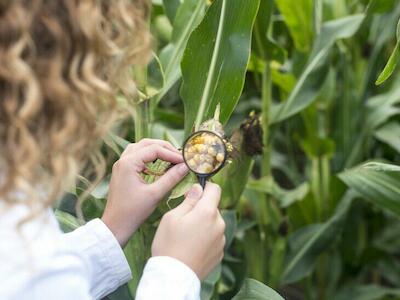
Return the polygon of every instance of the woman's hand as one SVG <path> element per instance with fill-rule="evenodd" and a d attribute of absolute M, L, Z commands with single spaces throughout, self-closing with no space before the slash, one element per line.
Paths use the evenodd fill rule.
<path fill-rule="evenodd" d="M 188 170 L 187 166 L 183 162 L 183 158 L 180 152 L 169 143 L 161 140 L 144 139 L 137 143 L 128 145 L 118 161 L 113 166 L 108 198 L 105 210 L 102 219 L 116 237 L 121 246 L 124 247 L 131 236 L 137 229 L 150 215 L 155 209 L 159 201 L 187 174 Z M 146 167 L 146 163 L 153 161 L 157 159 L 161 159 L 172 163 L 176 165 L 170 169 L 155 182 L 150 184 L 145 183 L 140 174 Z"/>
<path fill-rule="evenodd" d="M 152 244 L 152 256 L 167 256 L 175 258 L 183 262 L 194 271 L 201 280 L 205 278 L 218 263 L 222 260 L 225 242 L 225 223 L 218 209 L 218 205 L 220 200 L 221 191 L 218 185 L 208 182 L 203 192 L 201 186 L 197 184 L 187 193 L 186 198 L 181 205 L 164 215 L 159 226 Z"/>

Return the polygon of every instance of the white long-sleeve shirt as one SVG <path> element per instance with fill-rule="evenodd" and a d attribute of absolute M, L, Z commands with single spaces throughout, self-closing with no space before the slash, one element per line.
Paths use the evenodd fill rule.
<path fill-rule="evenodd" d="M 85 300 L 100 299 L 131 279 L 131 272 L 121 247 L 107 226 L 99 219 L 94 219 L 83 226 L 68 234 L 63 234 L 60 229 L 52 211 L 48 211 L 28 222 L 18 229 L 18 223 L 27 215 L 27 208 L 22 205 L 15 206 L 2 213 L 0 204 L 0 299 L 5 300 L 71 300 Z M 153 257 L 147 262 L 137 290 L 136 300 L 154 300 L 158 299 L 169 300 L 198 300 L 200 293 L 200 281 L 192 270 L 180 261 L 169 257 Z"/>

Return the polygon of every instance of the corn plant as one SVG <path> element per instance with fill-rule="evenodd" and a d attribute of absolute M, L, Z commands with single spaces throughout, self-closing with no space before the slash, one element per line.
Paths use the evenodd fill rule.
<path fill-rule="evenodd" d="M 400 3 L 395 0 L 165 0 L 153 0 L 153 10 L 149 23 L 156 43 L 152 60 L 147 68 L 133 71 L 139 90 L 137 99 L 121 99 L 121 103 L 132 116 L 116 125 L 104 140 L 104 154 L 111 165 L 128 143 L 146 137 L 165 139 L 180 147 L 186 136 L 216 114 L 236 150 L 232 162 L 212 179 L 222 186 L 221 210 L 227 225 L 225 258 L 202 284 L 201 299 L 354 299 L 361 300 L 400 298 L 400 166 L 400 127 L 399 123 L 400 83 L 396 66 L 399 58 L 399 34 Z M 145 263 L 150 254 L 150 243 L 162 214 L 180 203 L 182 196 L 196 179 L 189 175 L 172 192 L 145 224 L 134 235 L 124 250 L 132 269 L 134 279 L 107 298 L 112 299 L 133 299 Z M 101 215 L 106 197 L 109 176 L 105 177 L 83 204 L 83 214 L 87 220 Z M 57 215 L 64 230 L 69 231 L 81 224 L 74 214 L 74 203 L 85 185 L 79 183 L 76 193 L 68 194 L 61 202 Z M 155 174 L 164 171 L 165 162 L 158 161 L 148 166 Z M 148 183 L 157 179 L 155 175 L 147 175 Z"/>

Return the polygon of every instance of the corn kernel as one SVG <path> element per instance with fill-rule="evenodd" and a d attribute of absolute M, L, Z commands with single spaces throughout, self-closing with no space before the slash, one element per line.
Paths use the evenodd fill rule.
<path fill-rule="evenodd" d="M 188 164 L 190 168 L 195 169 L 197 167 L 197 163 L 193 160 L 195 159 L 192 159 L 188 161 Z"/>
<path fill-rule="evenodd" d="M 219 153 L 216 155 L 216 159 L 218 162 L 222 162 L 224 160 L 224 156 L 223 153 Z"/>
<path fill-rule="evenodd" d="M 187 148 L 187 152 L 190 153 L 194 153 L 195 151 L 194 147 L 192 146 L 191 146 Z"/>
<path fill-rule="evenodd" d="M 214 168 L 213 168 L 211 164 L 208 163 L 204 163 L 199 166 L 198 171 L 200 173 L 208 173 L 212 172 Z"/>
<path fill-rule="evenodd" d="M 207 151 L 209 155 L 215 156 L 217 154 L 216 150 L 212 147 L 209 147 Z"/>

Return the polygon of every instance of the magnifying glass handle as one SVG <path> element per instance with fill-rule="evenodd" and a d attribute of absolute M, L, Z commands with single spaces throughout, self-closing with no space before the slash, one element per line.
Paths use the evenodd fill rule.
<path fill-rule="evenodd" d="M 205 188 L 207 177 L 205 176 L 198 176 L 198 179 L 199 183 L 203 189 Z"/>

